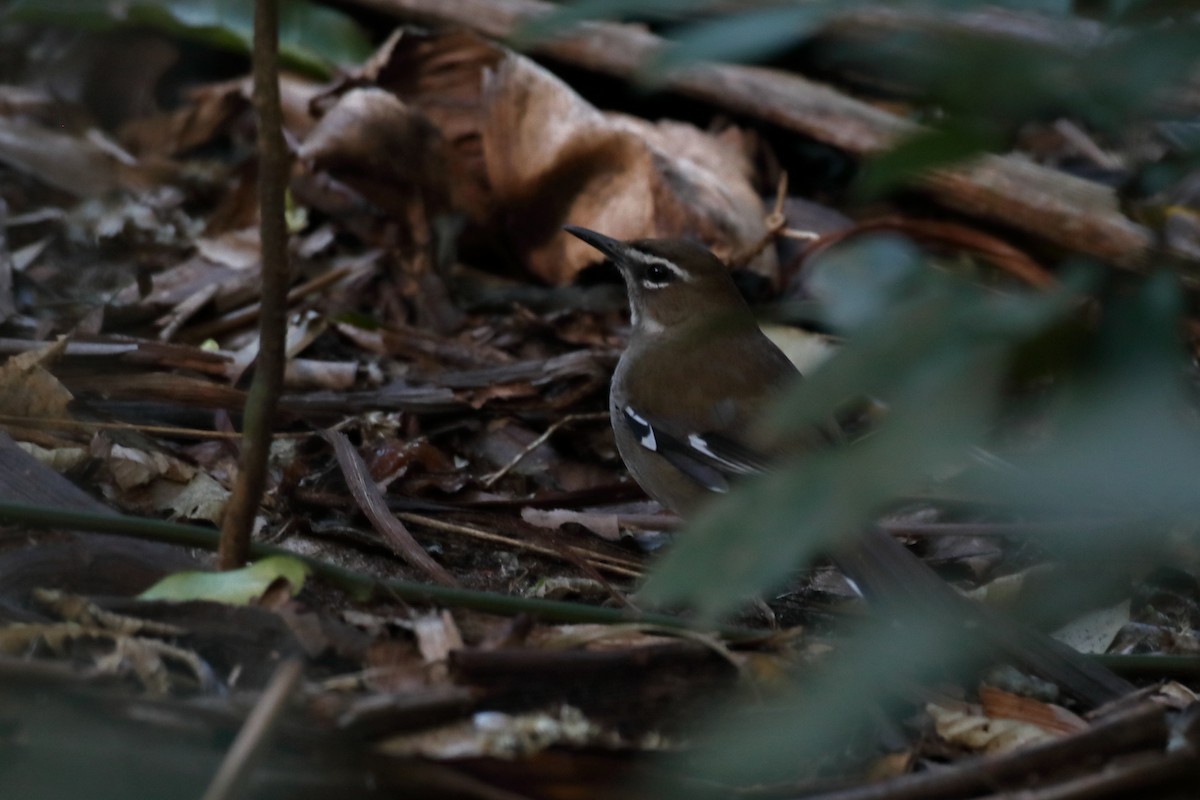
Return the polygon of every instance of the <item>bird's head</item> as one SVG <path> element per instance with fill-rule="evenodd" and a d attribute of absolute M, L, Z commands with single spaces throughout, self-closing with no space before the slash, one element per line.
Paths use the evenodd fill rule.
<path fill-rule="evenodd" d="M 644 239 L 624 242 L 585 228 L 568 225 L 565 230 L 598 250 L 620 271 L 627 287 L 635 335 L 652 335 L 695 321 L 712 320 L 730 315 L 750 314 L 748 308 L 725 266 L 706 247 L 685 239 Z"/>

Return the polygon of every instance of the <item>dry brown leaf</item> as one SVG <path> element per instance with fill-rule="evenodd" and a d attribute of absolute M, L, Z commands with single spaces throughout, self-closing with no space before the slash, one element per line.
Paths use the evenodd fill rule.
<path fill-rule="evenodd" d="M 1167 681 L 1154 692 L 1153 697 L 1159 702 L 1169 707 L 1181 710 L 1194 706 L 1200 699 L 1200 695 L 1186 686 L 1176 681 Z"/>
<path fill-rule="evenodd" d="M 838 243 L 861 234 L 896 231 L 932 249 L 940 249 L 952 253 L 967 252 L 992 265 L 1021 283 L 1037 288 L 1049 288 L 1055 284 L 1055 279 L 1046 269 L 1020 250 L 995 236 L 955 222 L 890 215 L 872 219 L 823 235 L 817 243 L 805 252 L 805 262 L 810 265 L 817 254 Z"/>
<path fill-rule="evenodd" d="M 1074 733 L 1087 728 L 1087 723 L 1075 714 L 1062 707 L 983 685 L 979 691 L 981 705 L 949 702 L 928 704 L 926 710 L 934 720 L 937 732 L 945 741 L 974 750 L 989 753 L 1008 752 L 1019 747 Z"/>
<path fill-rule="evenodd" d="M 109 652 L 94 654 L 95 665 L 101 674 L 123 676 L 132 671 L 148 692 L 154 695 L 166 695 L 176 681 L 167 665 L 168 661 L 186 667 L 199 683 L 208 685 L 212 680 L 212 671 L 194 652 L 153 639 L 133 636 L 111 631 L 102 627 L 83 626 L 75 623 L 53 623 L 49 624 L 13 624 L 0 628 L 0 652 L 15 654 L 26 652 L 37 644 L 42 644 L 54 652 L 62 653 L 77 642 L 108 641 L 111 645 Z"/>
<path fill-rule="evenodd" d="M 136 118 L 123 125 L 119 132 L 120 142 L 139 156 L 153 154 L 167 156 L 175 155 L 206 143 L 227 129 L 235 117 L 248 110 L 250 106 L 249 96 L 243 91 L 242 80 L 237 80 L 197 87 L 188 93 L 186 105 L 167 113 Z"/>
<path fill-rule="evenodd" d="M 167 637 L 179 637 L 187 634 L 187 629 L 171 624 L 106 610 L 86 597 L 52 589 L 34 589 L 33 596 L 39 605 L 56 613 L 63 621 L 91 627 L 100 627 L 117 634 Z"/>
<path fill-rule="evenodd" d="M 388 41 L 361 75 L 419 109 L 436 125 L 445 141 L 452 202 L 479 224 L 504 231 L 534 274 L 551 283 L 564 284 L 597 256 L 586 245 L 560 232 L 563 223 L 581 224 L 617 237 L 690 236 L 702 241 L 724 257 L 747 250 L 765 235 L 763 204 L 748 180 L 752 170 L 733 129 L 718 137 L 678 122 L 649 123 L 638 118 L 599 112 L 555 76 L 528 59 L 469 34 L 453 33 L 437 36 L 407 35 Z M 770 248 L 751 262 L 751 268 L 774 278 L 777 266 Z"/>
<path fill-rule="evenodd" d="M 660 236 L 691 236 L 705 243 L 724 259 L 752 246 L 766 234 L 762 201 L 749 183 L 750 165 L 741 150 L 688 124 L 666 121 L 653 124 L 637 118 L 599 112 L 554 75 L 525 57 L 509 54 L 485 81 L 482 141 L 489 181 L 497 204 L 530 269 L 549 283 L 564 284 L 597 258 L 591 247 L 558 231 L 563 223 L 582 225 L 624 240 Z M 773 251 L 767 249 L 747 266 L 773 278 L 777 268 Z"/>
<path fill-rule="evenodd" d="M 590 650 L 622 650 L 639 647 L 649 647 L 668 644 L 678 640 L 673 637 L 645 626 L 629 625 L 621 626 L 582 623 L 540 627 L 530 631 L 525 643 L 532 647 L 557 650 L 584 647 Z"/>
<path fill-rule="evenodd" d="M 189 480 L 195 472 L 193 468 L 160 452 L 150 452 L 120 445 L 114 444 L 106 457 L 106 461 L 118 486 L 126 490 L 149 483 L 156 478 L 163 477 L 173 481 Z"/>
<path fill-rule="evenodd" d="M 486 224 L 495 216 L 480 137 L 481 77 L 504 57 L 504 50 L 484 39 L 467 32 L 452 32 L 441 35 L 423 35 L 408 31 L 402 36 L 394 35 L 365 66 L 361 78 L 375 83 L 421 109 L 439 130 L 447 145 L 450 192 L 453 205 L 481 224 Z"/>
<path fill-rule="evenodd" d="M 834 339 L 830 336 L 810 331 L 790 325 L 767 323 L 763 323 L 761 327 L 766 335 L 781 350 L 803 375 L 808 375 L 837 351 L 838 347 Z"/>
<path fill-rule="evenodd" d="M 871 781 L 879 781 L 897 777 L 910 772 L 914 759 L 914 755 L 910 750 L 883 755 L 871 763 L 865 777 Z"/>
<path fill-rule="evenodd" d="M 327 171 L 355 189 L 394 219 L 407 220 L 411 201 L 417 196 L 435 212 L 448 206 L 448 178 L 443 139 L 440 133 L 422 112 L 407 105 L 392 94 L 379 89 L 355 89 L 342 96 L 313 129 L 300 149 L 299 158 L 316 169 Z"/>
<path fill-rule="evenodd" d="M 239 118 L 251 109 L 251 78 L 244 77 L 195 87 L 187 92 L 185 105 L 169 112 L 135 118 L 124 124 L 119 131 L 119 140 L 132 152 L 139 155 L 175 156 L 210 142 L 217 137 L 228 133 Z M 309 109 L 310 103 L 323 86 L 293 74 L 284 73 L 280 77 L 281 100 L 285 131 L 302 139 L 315 123 Z"/>
<path fill-rule="evenodd" d="M 0 368 L 0 413 L 12 416 L 59 418 L 68 418 L 68 406 L 74 396 L 45 367 L 54 363 L 66 348 L 67 340 L 63 338 L 41 349 L 33 350 L 10 357 Z"/>
<path fill-rule="evenodd" d="M 1030 723 L 1050 732 L 1065 734 L 1077 732 L 1088 727 L 1087 723 L 1077 715 L 1063 707 L 985 685 L 980 687 L 979 695 L 984 714 L 992 719 L 1004 719 Z"/>
<path fill-rule="evenodd" d="M 994 608 L 1006 608 L 1015 606 L 1025 592 L 1027 581 L 1036 576 L 1054 572 L 1053 564 L 1040 564 L 1021 571 L 998 577 L 978 587 L 962 592 L 965 596 Z"/>
<path fill-rule="evenodd" d="M 377 691 L 394 693 L 427 691 L 429 684 L 428 668 L 409 643 L 384 639 L 370 643 L 365 658 L 366 670 L 365 679 L 368 685 Z"/>
<path fill-rule="evenodd" d="M 137 286 L 131 286 L 119 292 L 112 302 L 114 306 L 141 306 L 159 309 L 173 308 L 193 297 L 199 292 L 204 292 L 214 285 L 220 287 L 213 300 L 219 309 L 244 303 L 258 294 L 261 282 L 258 270 L 239 270 L 212 262 L 199 255 L 194 255 L 185 261 L 154 275 L 150 292 L 142 297 Z"/>

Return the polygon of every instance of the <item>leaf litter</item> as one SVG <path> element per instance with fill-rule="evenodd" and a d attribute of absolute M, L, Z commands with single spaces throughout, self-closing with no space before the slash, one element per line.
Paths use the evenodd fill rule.
<path fill-rule="evenodd" d="M 745 266 L 769 287 L 802 284 L 804 275 L 759 242 L 768 234 L 764 150 L 752 131 L 727 123 L 714 130 L 599 110 L 547 67 L 471 33 L 395 33 L 365 64 L 326 86 L 292 75 L 283 79 L 286 134 L 296 155 L 287 386 L 258 536 L 366 575 L 438 581 L 520 595 L 626 605 L 648 558 L 631 532 L 672 527 L 676 520 L 655 513 L 622 471 L 604 417 L 607 383 L 624 338 L 623 295 L 612 283 L 594 282 L 594 254 L 558 229 L 571 222 L 619 237 L 694 236 L 728 259 L 756 252 Z M 66 560 L 90 551 L 86 537 L 56 550 L 54 536 L 23 537 L 9 530 L 0 541 L 0 576 L 37 547 L 54 559 L 28 574 L 39 589 L 0 591 L 0 671 L 22 681 L 19 662 L 48 665 L 43 678 L 133 710 L 141 696 L 159 698 L 158 719 L 180 724 L 215 698 L 260 690 L 284 656 L 305 657 L 307 686 L 287 721 L 291 754 L 320 751 L 395 788 L 406 785 L 396 772 L 420 757 L 446 767 L 425 777 L 436 796 L 490 796 L 479 786 L 516 786 L 536 797 L 547 788 L 503 762 L 548 768 L 535 754 L 579 752 L 577 767 L 614 783 L 632 771 L 629 754 L 686 746 L 695 715 L 718 697 L 753 695 L 838 648 L 826 625 L 854 602 L 804 579 L 770 601 L 780 632 L 732 648 L 641 630 L 582 637 L 572 627 L 451 609 L 417 609 L 390 598 L 358 603 L 312 580 L 303 585 L 260 561 L 245 575 L 210 576 L 249 607 L 237 611 L 215 603 L 212 588 L 170 595 L 179 605 L 128 601 L 146 588 L 144 573 L 117 576 L 102 592 L 74 603 L 45 590 L 75 581 Z M 236 431 L 255 354 L 259 264 L 249 81 L 216 79 L 173 87 L 181 101 L 172 107 L 139 108 L 102 126 L 85 98 L 8 85 L 0 99 L 6 240 L 15 273 L 4 343 L 19 342 L 0 369 L 3 427 L 38 463 L 123 512 L 216 523 L 238 472 Z M 1085 730 L 1090 723 L 1063 707 L 983 686 L 979 705 L 940 697 L 924 705 L 943 746 L 994 753 Z M 962 223 L 887 217 L 869 224 L 829 223 L 826 241 L 882 228 L 976 255 L 1036 286 L 1049 282 L 1035 262 L 991 234 Z M 1195 595 L 1176 581 L 1141 603 L 1154 621 L 1114 625 L 1119 650 L 1194 651 Z M 945 538 L 928 554 L 985 585 L 997 578 L 1004 551 L 975 537 Z M 946 755 L 915 738 L 904 744 L 905 762 Z M 62 659 L 92 665 L 68 676 L 48 671 Z M 338 796 L 374 796 L 345 777 Z M 158 576 L 176 584 L 188 577 L 164 562 Z M 803 335 L 796 348 L 828 348 L 826 338 Z M 228 730 L 228 707 L 201 725 Z M 144 47 L 175 47 L 165 36 Z"/>

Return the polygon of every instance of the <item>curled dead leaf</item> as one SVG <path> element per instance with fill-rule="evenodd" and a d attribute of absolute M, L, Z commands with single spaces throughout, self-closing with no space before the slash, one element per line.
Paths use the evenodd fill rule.
<path fill-rule="evenodd" d="M 762 203 L 749 181 L 750 166 L 740 149 L 689 124 L 665 121 L 656 124 L 624 115 L 599 112 L 549 71 L 521 56 L 509 54 L 484 81 L 482 141 L 488 176 L 500 213 L 521 224 L 508 226 L 531 270 L 548 282 L 564 284 L 597 256 L 585 244 L 559 232 L 563 223 L 582 224 L 623 240 L 657 236 L 692 236 L 726 259 L 757 242 L 766 233 Z M 748 264 L 750 268 L 773 278 L 778 264 L 769 248 Z"/>

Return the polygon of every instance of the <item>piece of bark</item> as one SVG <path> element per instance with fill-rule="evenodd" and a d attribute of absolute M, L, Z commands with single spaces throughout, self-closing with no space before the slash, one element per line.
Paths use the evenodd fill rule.
<path fill-rule="evenodd" d="M 919 181 L 945 206 L 1009 225 L 1061 246 L 1135 269 L 1145 262 L 1154 239 L 1150 231 L 1127 218 L 1120 210 L 1112 189 L 1032 164 L 1017 157 L 988 154 L 961 168 L 934 171 Z M 919 126 L 797 75 L 766 68 L 700 63 L 673 73 L 663 80 L 663 88 L 779 125 L 862 157 L 883 152 L 901 138 L 923 130 Z M 602 73 L 630 79 L 667 41 L 637 26 L 593 21 L 533 47 L 534 52 Z M 353 0 L 358 4 L 400 18 L 445 25 L 459 25 L 495 38 L 507 38 L 527 22 L 552 12 L 557 6 L 539 0 Z"/>

